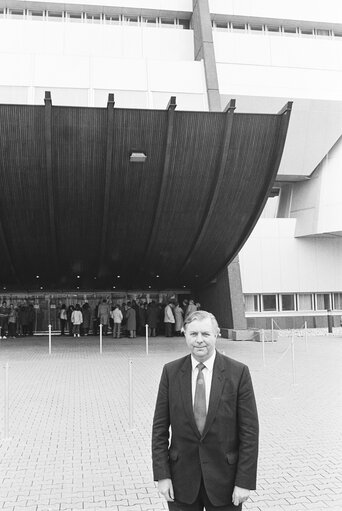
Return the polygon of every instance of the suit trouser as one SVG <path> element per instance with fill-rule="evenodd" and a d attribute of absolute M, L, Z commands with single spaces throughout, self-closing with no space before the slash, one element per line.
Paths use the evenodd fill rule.
<path fill-rule="evenodd" d="M 168 502 L 169 510 L 172 511 L 203 511 L 204 509 L 207 511 L 242 511 L 242 504 L 236 507 L 233 503 L 222 506 L 215 506 L 211 503 L 209 499 L 202 480 L 199 493 L 194 503 L 192 504 L 185 504 L 177 501 L 173 502 Z"/>

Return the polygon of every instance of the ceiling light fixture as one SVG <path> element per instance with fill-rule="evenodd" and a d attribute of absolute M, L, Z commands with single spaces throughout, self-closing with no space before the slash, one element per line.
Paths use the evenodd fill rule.
<path fill-rule="evenodd" d="M 131 163 L 143 163 L 146 161 L 147 157 L 147 156 L 144 152 L 140 151 L 132 151 L 129 158 Z"/>

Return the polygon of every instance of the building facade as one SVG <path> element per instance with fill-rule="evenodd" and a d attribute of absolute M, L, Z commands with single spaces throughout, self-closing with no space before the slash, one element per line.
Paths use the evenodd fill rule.
<path fill-rule="evenodd" d="M 329 0 L 324 3 L 309 0 L 278 2 L 263 0 L 253 3 L 246 0 L 130 0 L 66 4 L 62 2 L 2 0 L 0 4 L 0 103 L 43 104 L 45 91 L 51 91 L 54 105 L 105 107 L 109 93 L 114 93 L 116 107 L 165 109 L 171 96 L 177 96 L 177 110 L 206 111 L 222 111 L 232 98 L 236 99 L 236 112 L 275 113 L 288 101 L 294 101 L 286 143 L 277 178 L 262 217 L 239 255 L 202 296 L 204 302 L 218 300 L 222 309 L 220 317 L 229 316 L 229 325 L 237 328 L 268 327 L 272 317 L 283 327 L 300 326 L 306 319 L 311 326 L 325 326 L 329 309 L 337 325 L 342 312 L 342 200 L 340 192 L 342 181 L 342 10 L 339 0 Z"/>

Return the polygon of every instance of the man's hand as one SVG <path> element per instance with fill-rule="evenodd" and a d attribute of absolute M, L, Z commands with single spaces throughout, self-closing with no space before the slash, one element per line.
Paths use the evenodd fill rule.
<path fill-rule="evenodd" d="M 232 496 L 232 501 L 235 506 L 238 506 L 239 504 L 244 502 L 249 498 L 250 490 L 238 487 L 239 486 L 235 486 L 234 489 Z"/>
<path fill-rule="evenodd" d="M 164 497 L 167 501 L 173 502 L 174 500 L 174 494 L 173 487 L 171 479 L 164 479 L 158 481 L 158 490 Z"/>

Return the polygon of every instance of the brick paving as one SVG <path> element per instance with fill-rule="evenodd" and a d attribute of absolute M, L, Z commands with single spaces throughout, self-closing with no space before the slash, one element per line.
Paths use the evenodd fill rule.
<path fill-rule="evenodd" d="M 167 509 L 152 480 L 150 453 L 150 436 L 152 416 L 159 378 L 163 364 L 187 352 L 183 339 L 156 338 L 150 341 L 149 356 L 145 355 L 145 338 L 113 340 L 105 337 L 101 356 L 97 337 L 75 339 L 52 337 L 52 353 L 49 357 L 47 336 L 30 338 L 1 341 L 0 348 L 0 508 L 9 511 L 65 511 L 69 510 L 152 511 Z M 302 336 L 295 339 L 295 378 L 292 371 L 291 339 L 282 336 L 277 343 L 266 343 L 264 366 L 261 343 L 252 342 L 235 342 L 219 339 L 218 348 L 231 356 L 248 364 L 252 374 L 260 414 L 261 440 L 258 487 L 244 509 L 254 511 L 273 511 L 342 510 L 342 377 L 341 373 L 342 337 L 309 336 L 307 350 Z M 9 361 L 10 405 L 9 439 L 4 439 L 4 364 Z M 134 396 L 133 407 L 133 423 L 130 424 L 128 383 L 129 379 L 129 359 L 132 360 Z"/>

